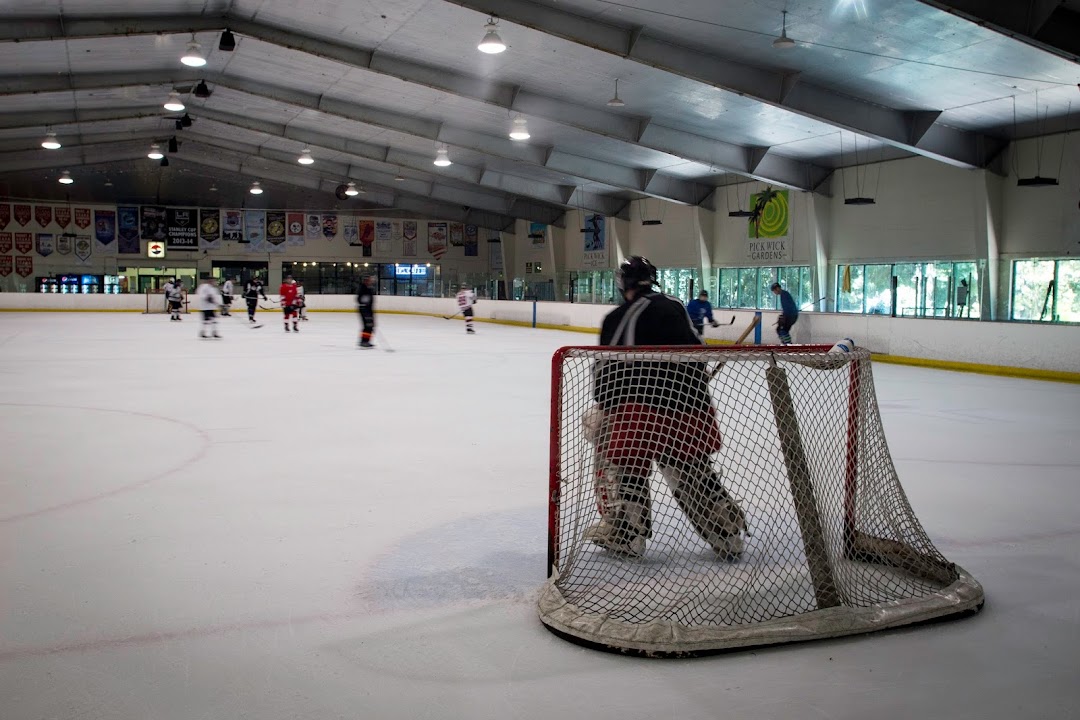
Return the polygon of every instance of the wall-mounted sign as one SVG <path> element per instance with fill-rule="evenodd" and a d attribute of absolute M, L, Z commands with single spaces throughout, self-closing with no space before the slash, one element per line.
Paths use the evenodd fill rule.
<path fill-rule="evenodd" d="M 147 245 L 147 257 L 154 259 L 160 259 L 165 257 L 166 251 L 166 247 L 165 242 L 159 241 L 149 241 Z"/>
<path fill-rule="evenodd" d="M 427 265 L 423 264 L 395 264 L 395 276 L 400 277 L 426 276 L 429 269 Z"/>

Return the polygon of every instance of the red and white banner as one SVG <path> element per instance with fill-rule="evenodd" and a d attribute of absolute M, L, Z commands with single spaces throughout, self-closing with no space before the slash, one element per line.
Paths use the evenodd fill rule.
<path fill-rule="evenodd" d="M 10 253 L 13 247 L 13 238 L 11 233 L 5 232 L 0 233 L 0 254 L 5 254 Z"/>
<path fill-rule="evenodd" d="M 52 221 L 52 206 L 45 206 L 39 205 L 34 207 L 35 218 L 39 226 L 44 230 Z"/>
<path fill-rule="evenodd" d="M 32 217 L 32 210 L 30 205 L 21 205 L 17 204 L 13 206 L 14 213 L 13 214 L 16 221 L 20 226 L 25 227 L 30 221 Z"/>
<path fill-rule="evenodd" d="M 63 228 L 67 228 L 71 220 L 71 208 L 66 206 L 61 207 L 56 207 L 54 212 L 56 224 Z"/>
<path fill-rule="evenodd" d="M 0 276 L 5 277 L 11 274 L 13 267 L 13 258 L 9 255 L 0 255 Z"/>
<path fill-rule="evenodd" d="M 10 221 L 11 217 L 11 205 L 5 203 L 0 205 L 0 229 L 6 228 Z"/>
<path fill-rule="evenodd" d="M 24 254 L 29 253 L 33 248 L 33 237 L 31 233 L 14 233 L 14 246 L 17 251 Z"/>
<path fill-rule="evenodd" d="M 448 230 L 446 222 L 428 222 L 428 252 L 437 259 L 441 259 L 447 249 Z"/>
<path fill-rule="evenodd" d="M 15 256 L 15 272 L 22 277 L 26 277 L 32 274 L 33 270 L 33 256 Z"/>
<path fill-rule="evenodd" d="M 91 212 L 89 208 L 75 208 L 74 213 L 74 218 L 76 226 L 81 229 L 85 229 L 89 227 L 91 223 Z"/>

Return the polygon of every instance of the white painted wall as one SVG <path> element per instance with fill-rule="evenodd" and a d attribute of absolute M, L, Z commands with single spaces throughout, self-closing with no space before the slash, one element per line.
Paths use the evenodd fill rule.
<path fill-rule="evenodd" d="M 1054 135 L 1043 138 L 1041 145 L 1042 162 L 1038 173 L 1045 177 L 1057 177 L 1059 186 L 1037 188 L 1016 186 L 1016 168 L 1021 176 L 1028 177 L 1036 175 L 1036 160 L 1039 154 L 1039 143 L 1035 138 L 1014 143 L 1008 158 L 1010 174 L 1003 186 L 1003 231 L 1001 241 L 1001 254 L 1008 257 L 1037 257 L 1072 256 L 1080 254 L 1080 149 L 1080 134 Z"/>

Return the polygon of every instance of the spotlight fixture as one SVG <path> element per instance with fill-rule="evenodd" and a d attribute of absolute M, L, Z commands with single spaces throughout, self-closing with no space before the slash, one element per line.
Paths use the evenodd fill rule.
<path fill-rule="evenodd" d="M 618 80 L 616 77 L 615 84 L 615 93 L 613 97 L 606 102 L 607 106 L 612 107 L 621 107 L 625 106 L 625 102 L 619 97 L 618 90 Z"/>
<path fill-rule="evenodd" d="M 304 148 L 301 155 L 298 159 L 298 163 L 302 165 L 312 165 L 315 161 L 311 154 L 310 148 Z"/>
<path fill-rule="evenodd" d="M 254 195 L 259 195 L 263 193 L 263 189 L 258 181 L 254 181 L 251 186 L 249 192 Z"/>
<path fill-rule="evenodd" d="M 772 44 L 774 48 L 783 49 L 788 49 L 796 46 L 796 42 L 786 35 L 786 20 L 787 10 L 783 10 L 782 13 L 783 18 L 782 33 L 781 35 L 773 40 Z"/>
<path fill-rule="evenodd" d="M 181 112 L 185 110 L 185 106 L 181 99 L 179 93 L 174 90 L 169 93 L 169 95 L 164 105 L 164 109 L 173 112 Z"/>
<path fill-rule="evenodd" d="M 169 139 L 168 146 L 168 152 L 173 154 L 178 153 L 178 142 L 175 136 Z"/>
<path fill-rule="evenodd" d="M 161 167 L 169 167 L 169 161 L 167 157 L 162 157 L 162 158 L 159 163 L 160 168 Z"/>
<path fill-rule="evenodd" d="M 356 188 L 355 182 L 348 182 L 345 191 L 345 195 L 352 197 L 357 195 L 361 192 Z"/>
<path fill-rule="evenodd" d="M 404 176 L 399 173 L 394 177 L 394 181 L 397 182 L 403 182 L 407 179 Z"/>
<path fill-rule="evenodd" d="M 64 170 L 59 178 L 59 182 L 62 184 L 69 185 L 74 183 L 74 181 L 70 174 L 70 171 Z"/>
<path fill-rule="evenodd" d="M 187 50 L 181 58 L 181 62 L 185 65 L 191 67 L 204 67 L 207 63 L 201 52 L 201 47 L 193 35 L 192 40 L 187 46 Z"/>
<path fill-rule="evenodd" d="M 179 121 L 183 128 L 188 128 L 193 124 L 193 120 L 188 113 L 185 113 L 180 119 Z"/>
<path fill-rule="evenodd" d="M 225 52 L 231 52 L 235 50 L 236 44 L 235 38 L 229 29 L 225 29 L 222 34 L 219 43 L 219 50 Z"/>
<path fill-rule="evenodd" d="M 156 142 L 150 145 L 150 150 L 147 157 L 152 160 L 161 160 L 164 156 L 160 149 L 160 147 Z"/>
<path fill-rule="evenodd" d="M 216 183 L 212 183 L 208 190 L 210 191 L 208 192 L 217 192 L 218 190 Z"/>
<path fill-rule="evenodd" d="M 436 157 L 433 164 L 440 167 L 450 166 L 452 163 L 448 156 L 448 148 L 444 145 L 437 149 Z"/>
<path fill-rule="evenodd" d="M 209 98 L 212 93 L 204 81 L 201 79 L 194 89 L 193 94 L 196 98 L 203 99 Z"/>
<path fill-rule="evenodd" d="M 104 186 L 108 188 L 109 188 L 113 187 L 113 183 L 110 178 L 109 180 L 108 177 L 105 181 Z"/>
<path fill-rule="evenodd" d="M 477 47 L 482 52 L 488 54 L 498 54 L 503 52 L 508 48 L 496 32 L 497 26 L 497 21 L 492 15 L 485 26 L 486 34 Z"/>
<path fill-rule="evenodd" d="M 514 118 L 511 129 L 508 136 L 515 141 L 521 141 L 528 140 L 531 136 L 528 129 L 526 118 L 522 116 Z"/>
<path fill-rule="evenodd" d="M 49 131 L 41 143 L 42 148 L 50 150 L 60 149 L 62 146 L 58 140 L 55 132 Z"/>

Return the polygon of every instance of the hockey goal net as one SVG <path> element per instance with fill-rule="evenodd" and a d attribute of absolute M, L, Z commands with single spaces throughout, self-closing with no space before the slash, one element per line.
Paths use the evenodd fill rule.
<path fill-rule="evenodd" d="M 566 639 L 602 648 L 649 655 L 682 655 L 867 632 L 978 610 L 984 595 L 978 581 L 938 552 L 914 515 L 891 462 L 876 401 L 868 351 L 831 352 L 828 346 L 787 347 L 563 348 L 553 357 L 549 518 L 549 578 L 538 601 L 541 621 Z"/>
<path fill-rule="evenodd" d="M 147 291 L 145 294 L 146 304 L 145 314 L 167 314 L 169 310 L 165 294 L 162 292 Z M 189 298 L 187 293 L 184 293 L 180 311 L 181 313 L 185 314 L 189 313 Z"/>

